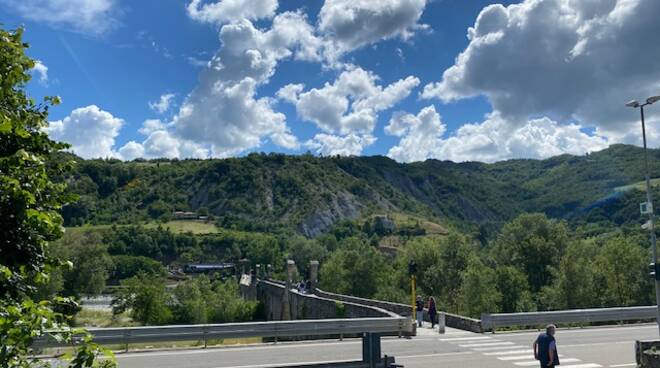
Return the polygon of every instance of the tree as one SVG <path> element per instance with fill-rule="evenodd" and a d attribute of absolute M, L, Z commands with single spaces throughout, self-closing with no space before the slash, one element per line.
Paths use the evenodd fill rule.
<path fill-rule="evenodd" d="M 390 271 L 384 256 L 375 249 L 357 238 L 346 238 L 341 241 L 339 248 L 336 252 L 332 253 L 325 263 L 321 265 L 320 274 L 320 284 L 322 289 L 339 293 L 362 297 L 372 297 L 381 286 L 385 277 Z"/>
<path fill-rule="evenodd" d="M 486 266 L 477 258 L 472 258 L 466 271 L 462 273 L 462 281 L 460 289 L 459 303 L 461 312 L 472 317 L 479 318 L 482 313 L 496 313 L 500 311 L 500 306 L 502 299 L 502 294 L 497 290 L 496 277 L 495 271 L 491 268 Z"/>
<path fill-rule="evenodd" d="M 113 301 L 113 313 L 118 314 L 123 312 L 129 310 L 133 319 L 147 325 L 163 325 L 173 320 L 173 314 L 170 308 L 172 302 L 169 294 L 166 289 L 164 279 L 142 273 L 129 279 L 123 280 L 121 283 L 122 287 L 117 296 Z"/>
<path fill-rule="evenodd" d="M 548 285 L 551 280 L 550 269 L 557 266 L 569 242 L 569 231 L 565 223 L 549 219 L 543 214 L 522 214 L 512 221 L 506 224 L 497 238 L 490 254 L 498 266 L 510 265 L 515 267 L 527 276 L 530 289 L 533 293 L 537 293 L 544 286 Z"/>
<path fill-rule="evenodd" d="M 23 29 L 12 31 L 0 30 L 0 215 L 0 231 L 2 237 L 0 247 L 0 367 L 18 367 L 39 366 L 44 364 L 28 356 L 29 348 L 35 336 L 43 335 L 48 330 L 62 330 L 66 325 L 66 315 L 52 311 L 55 304 L 68 304 L 72 302 L 62 298 L 55 298 L 51 301 L 33 301 L 38 286 L 48 282 L 50 271 L 63 264 L 49 255 L 48 244 L 62 236 L 62 219 L 58 211 L 68 199 L 64 194 L 65 184 L 55 184 L 49 177 L 48 171 L 61 172 L 65 169 L 64 165 L 54 164 L 47 170 L 46 162 L 52 153 L 62 149 L 67 145 L 52 141 L 42 129 L 47 126 L 48 107 L 59 103 L 58 97 L 47 97 L 42 104 L 36 104 L 25 92 L 25 87 L 30 78 L 30 71 L 36 63 L 24 54 L 27 44 L 22 41 Z M 77 347 L 69 364 L 73 367 L 94 366 L 97 355 L 104 352 L 86 336 L 83 344 Z M 71 339 L 72 333 L 54 333 L 66 341 Z M 115 364 L 112 359 L 101 364 Z"/>
<path fill-rule="evenodd" d="M 580 240 L 570 243 L 557 268 L 552 270 L 553 278 L 552 284 L 543 288 L 540 295 L 541 305 L 546 309 L 554 310 L 597 307 L 601 305 L 600 293 L 604 292 L 604 288 L 600 286 L 599 273 L 595 264 L 599 250 L 593 241 Z"/>
<path fill-rule="evenodd" d="M 526 275 L 514 267 L 510 266 L 503 266 L 495 269 L 497 289 L 502 296 L 499 310 L 505 313 L 534 311 L 536 306 L 529 288 Z"/>
<path fill-rule="evenodd" d="M 327 256 L 327 250 L 315 240 L 307 239 L 300 235 L 296 235 L 289 238 L 287 242 L 286 250 L 287 258 L 295 261 L 298 268 L 304 274 L 309 265 L 310 261 L 315 260 L 320 262 L 324 261 Z"/>
<path fill-rule="evenodd" d="M 94 295 L 100 294 L 106 286 L 106 282 L 113 268 L 113 263 L 105 245 L 102 242 L 101 236 L 95 232 L 88 231 L 86 232 L 77 232 L 69 233 L 61 239 L 52 244 L 53 248 L 53 254 L 62 259 L 69 259 L 73 264 L 72 268 L 63 272 L 63 295 L 79 297 L 81 294 Z"/>
<path fill-rule="evenodd" d="M 622 236 L 617 236 L 606 240 L 601 249 L 596 260 L 597 269 L 604 281 L 605 289 L 602 298 L 607 306 L 618 306 L 645 305 L 651 302 L 649 292 L 652 288 L 651 284 L 652 278 L 648 276 L 647 271 L 649 257 L 646 250 L 630 239 Z"/>

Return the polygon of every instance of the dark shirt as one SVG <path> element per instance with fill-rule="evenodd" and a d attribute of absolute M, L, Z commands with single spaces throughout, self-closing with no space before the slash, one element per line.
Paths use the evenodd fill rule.
<path fill-rule="evenodd" d="M 417 302 L 416 300 L 416 310 L 419 311 L 423 311 L 424 307 L 423 302 L 418 300 Z"/>
<path fill-rule="evenodd" d="M 559 362 L 555 339 L 553 336 L 546 333 L 541 333 L 538 337 L 536 341 L 538 345 L 537 351 L 538 355 L 538 359 L 544 367 L 548 365 L 549 361 L 549 352 L 552 351 L 553 355 L 553 365 L 559 365 Z"/>
<path fill-rule="evenodd" d="M 437 313 L 435 302 L 431 301 L 430 303 L 429 301 L 429 314 L 433 315 Z"/>

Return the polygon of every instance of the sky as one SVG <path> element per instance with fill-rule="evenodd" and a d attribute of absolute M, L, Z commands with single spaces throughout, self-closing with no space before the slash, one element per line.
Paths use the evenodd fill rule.
<path fill-rule="evenodd" d="M 532 0 L 501 2 L 469 0 L 0 0 L 0 24 L 8 29 L 24 26 L 29 56 L 37 60 L 27 92 L 36 99 L 58 94 L 64 102 L 51 110 L 47 131 L 52 138 L 71 143 L 73 152 L 85 158 L 194 158 L 243 156 L 252 152 L 311 153 L 319 155 L 385 155 L 402 163 L 430 159 L 492 162 L 514 158 L 544 158 L 565 153 L 579 155 L 603 149 L 614 143 L 640 144 L 639 112 L 624 106 L 627 101 L 660 94 L 660 0 Z M 650 146 L 660 146 L 660 103 L 646 108 Z"/>

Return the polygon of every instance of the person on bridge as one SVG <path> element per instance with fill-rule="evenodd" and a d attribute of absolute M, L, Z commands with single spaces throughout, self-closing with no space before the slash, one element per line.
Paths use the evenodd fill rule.
<path fill-rule="evenodd" d="M 540 360 L 540 368 L 553 367 L 560 364 L 557 351 L 556 342 L 554 337 L 556 330 L 556 325 L 551 324 L 546 327 L 546 332 L 539 335 L 533 344 L 533 348 L 535 359 Z"/>
<path fill-rule="evenodd" d="M 437 313 L 436 304 L 434 297 L 430 296 L 428 302 L 428 311 L 429 317 L 431 324 L 431 328 L 433 329 L 435 325 L 436 317 Z"/>
<path fill-rule="evenodd" d="M 422 300 L 421 296 L 417 296 L 416 303 L 416 320 L 417 318 L 418 327 L 422 327 L 423 323 L 424 304 Z"/>

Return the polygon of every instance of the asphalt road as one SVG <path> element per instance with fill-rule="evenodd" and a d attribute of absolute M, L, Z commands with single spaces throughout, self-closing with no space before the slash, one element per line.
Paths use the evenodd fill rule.
<path fill-rule="evenodd" d="M 531 353 L 531 345 L 538 331 L 490 334 L 478 334 L 450 329 L 443 336 L 424 328 L 418 336 L 412 339 L 384 338 L 382 344 L 383 354 L 395 356 L 397 363 L 402 364 L 407 368 L 436 367 L 458 368 L 473 367 L 494 367 L 509 368 L 538 366 Z M 295 343 L 264 344 L 238 347 L 118 354 L 117 359 L 121 368 L 155 367 L 162 368 L 188 367 L 195 368 L 266 368 L 298 364 L 361 359 L 361 340 L 352 339 L 343 341 L 322 341 Z M 658 336 L 657 325 L 638 325 L 634 326 L 575 329 L 559 329 L 556 335 L 562 368 L 634 367 L 634 341 L 638 339 L 651 339 Z"/>

